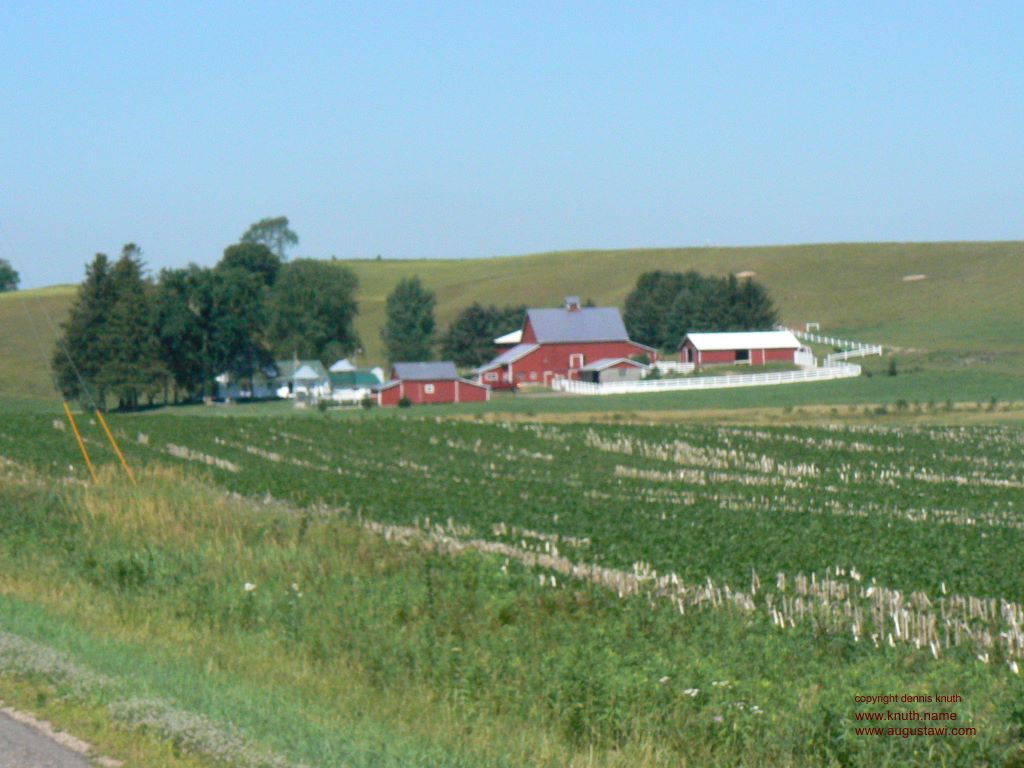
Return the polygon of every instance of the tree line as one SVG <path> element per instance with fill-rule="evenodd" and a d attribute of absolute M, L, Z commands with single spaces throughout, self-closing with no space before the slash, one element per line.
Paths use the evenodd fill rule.
<path fill-rule="evenodd" d="M 778 315 L 766 288 L 748 277 L 741 280 L 731 273 L 728 277 L 706 276 L 692 270 L 684 273 L 655 271 L 642 274 L 626 299 L 623 318 L 631 339 L 659 349 L 677 351 L 686 333 L 753 330 L 771 330 L 778 321 Z"/>
<path fill-rule="evenodd" d="M 147 277 L 140 247 L 128 243 L 116 262 L 100 252 L 89 265 L 51 360 L 56 384 L 65 397 L 105 406 L 112 401 L 129 410 L 146 402 L 192 400 L 216 393 L 216 377 L 225 372 L 244 385 L 275 359 L 314 358 L 326 362 L 357 351 L 361 342 L 354 328 L 358 279 L 350 268 L 311 259 L 287 260 L 287 250 L 299 242 L 284 216 L 255 222 L 211 269 L 198 266 L 161 270 L 155 278 Z M 656 271 L 642 274 L 625 302 L 624 321 L 631 338 L 655 348 L 675 350 L 686 332 L 771 328 L 778 316 L 765 287 L 749 279 Z M 495 337 L 523 327 L 526 305 L 486 306 L 476 301 L 463 309 L 442 333 L 435 320 L 436 294 L 417 277 L 403 278 L 386 298 L 386 321 L 380 332 L 389 362 L 434 360 L 436 353 L 462 367 L 481 366 L 493 357 Z"/>
<path fill-rule="evenodd" d="M 113 400 L 122 408 L 135 408 L 144 402 L 192 400 L 216 393 L 215 377 L 225 372 L 244 382 L 274 360 L 293 356 L 325 358 L 351 353 L 360 345 L 353 323 L 358 310 L 356 301 L 357 277 L 350 269 L 310 259 L 285 260 L 287 249 L 299 242 L 286 217 L 267 218 L 251 226 L 211 269 L 198 266 L 161 270 L 155 279 L 146 277 L 141 248 L 128 243 L 116 262 L 100 252 L 88 266 L 51 360 L 57 386 L 65 397 L 91 402 L 104 409 Z"/>

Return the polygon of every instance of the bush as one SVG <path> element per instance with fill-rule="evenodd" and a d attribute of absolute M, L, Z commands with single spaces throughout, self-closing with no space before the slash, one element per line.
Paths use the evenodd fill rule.
<path fill-rule="evenodd" d="M 407 408 L 411 406 L 412 402 L 407 396 L 403 396 L 398 402 L 398 407 L 403 408 Z"/>
<path fill-rule="evenodd" d="M 371 397 L 367 396 L 362 399 L 360 403 L 361 407 L 365 409 L 371 409 L 375 404 L 375 400 Z"/>
<path fill-rule="evenodd" d="M 321 412 L 326 412 L 329 406 L 329 402 L 323 398 L 318 399 L 316 407 Z"/>
<path fill-rule="evenodd" d="M 896 363 L 895 358 L 890 358 L 887 370 L 887 376 L 897 376 L 897 367 Z"/>

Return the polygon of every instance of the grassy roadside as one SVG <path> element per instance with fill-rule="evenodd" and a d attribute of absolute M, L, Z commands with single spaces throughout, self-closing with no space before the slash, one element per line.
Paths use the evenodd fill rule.
<path fill-rule="evenodd" d="M 101 756 L 129 768 L 216 768 L 223 765 L 203 756 L 186 752 L 173 740 L 164 739 L 116 720 L 106 707 L 83 700 L 75 700 L 63 694 L 58 687 L 36 676 L 8 674 L 0 674 L 0 704 L 30 714 L 55 730 L 85 741 L 90 747 L 88 754 L 91 759 Z"/>
<path fill-rule="evenodd" d="M 817 765 L 998 764 L 1019 752 L 1011 712 L 1024 694 L 1019 682 L 955 652 L 937 662 L 905 649 L 880 650 L 799 629 L 782 635 L 766 623 L 724 609 L 680 614 L 581 583 L 555 583 L 514 562 L 471 553 L 456 556 L 388 541 L 331 515 L 297 515 L 287 509 L 242 503 L 177 472 L 154 468 L 136 491 L 107 474 L 102 485 L 53 492 L 41 484 L 5 482 L 0 488 L 0 630 L 72 660 L 56 667 L 20 657 L 57 696 L 103 710 L 181 747 L 219 756 L 232 765 L 281 765 L 281 761 L 328 766 L 539 766 Z M 924 691 L 951 686 L 969 702 L 960 711 L 980 737 L 931 743 L 923 756 L 914 742 L 852 738 L 852 693 L 866 690 Z"/>

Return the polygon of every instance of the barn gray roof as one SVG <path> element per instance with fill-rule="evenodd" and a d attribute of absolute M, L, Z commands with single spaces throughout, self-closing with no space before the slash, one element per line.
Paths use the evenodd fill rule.
<path fill-rule="evenodd" d="M 476 369 L 476 372 L 483 372 L 504 365 L 515 362 L 534 350 L 540 347 L 538 344 L 518 344 L 499 355 L 484 365 Z"/>
<path fill-rule="evenodd" d="M 603 358 L 592 362 L 582 367 L 580 371 L 601 371 L 619 364 L 624 363 L 639 368 L 646 369 L 650 367 L 629 358 L 622 357 L 618 358 Z"/>
<path fill-rule="evenodd" d="M 618 309 L 614 307 L 606 308 L 584 308 L 572 310 L 563 308 L 551 309 L 529 309 L 527 315 L 539 343 L 588 342 L 607 341 L 629 341 L 628 334 Z"/>
<path fill-rule="evenodd" d="M 447 380 L 455 380 L 458 376 L 454 362 L 448 361 L 438 362 L 403 362 L 394 364 L 394 374 L 395 378 L 408 381 Z"/>

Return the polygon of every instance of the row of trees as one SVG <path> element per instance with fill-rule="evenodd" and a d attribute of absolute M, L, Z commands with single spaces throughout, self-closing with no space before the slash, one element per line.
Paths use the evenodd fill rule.
<path fill-rule="evenodd" d="M 771 329 L 778 321 L 778 315 L 766 288 L 749 278 L 706 276 L 691 270 L 685 273 L 658 271 L 643 273 L 626 300 L 623 319 L 632 340 L 661 349 L 676 350 L 686 333 Z"/>
<path fill-rule="evenodd" d="M 522 327 L 526 311 L 525 305 L 498 307 L 494 305 L 484 306 L 476 302 L 463 309 L 443 334 L 438 335 L 434 314 L 436 295 L 424 286 L 418 277 L 402 279 L 386 300 L 386 321 L 381 333 L 388 359 L 393 362 L 406 361 L 425 361 L 434 359 L 435 350 L 438 346 L 443 359 L 450 360 L 463 367 L 482 365 L 493 357 L 494 349 L 493 338 Z"/>
<path fill-rule="evenodd" d="M 126 245 L 116 262 L 99 253 L 89 266 L 52 358 L 57 385 L 66 397 L 94 401 L 103 408 L 112 397 L 124 408 L 135 408 L 145 399 L 193 399 L 213 392 L 215 376 L 226 372 L 244 381 L 276 358 L 298 356 L 326 358 L 349 353 L 360 345 L 352 324 L 358 310 L 355 298 L 358 281 L 352 270 L 308 259 L 285 262 L 288 247 L 299 242 L 284 216 L 255 223 L 212 269 L 191 264 L 187 268 L 162 270 L 155 280 L 145 278 L 141 250 L 134 244 Z"/>

